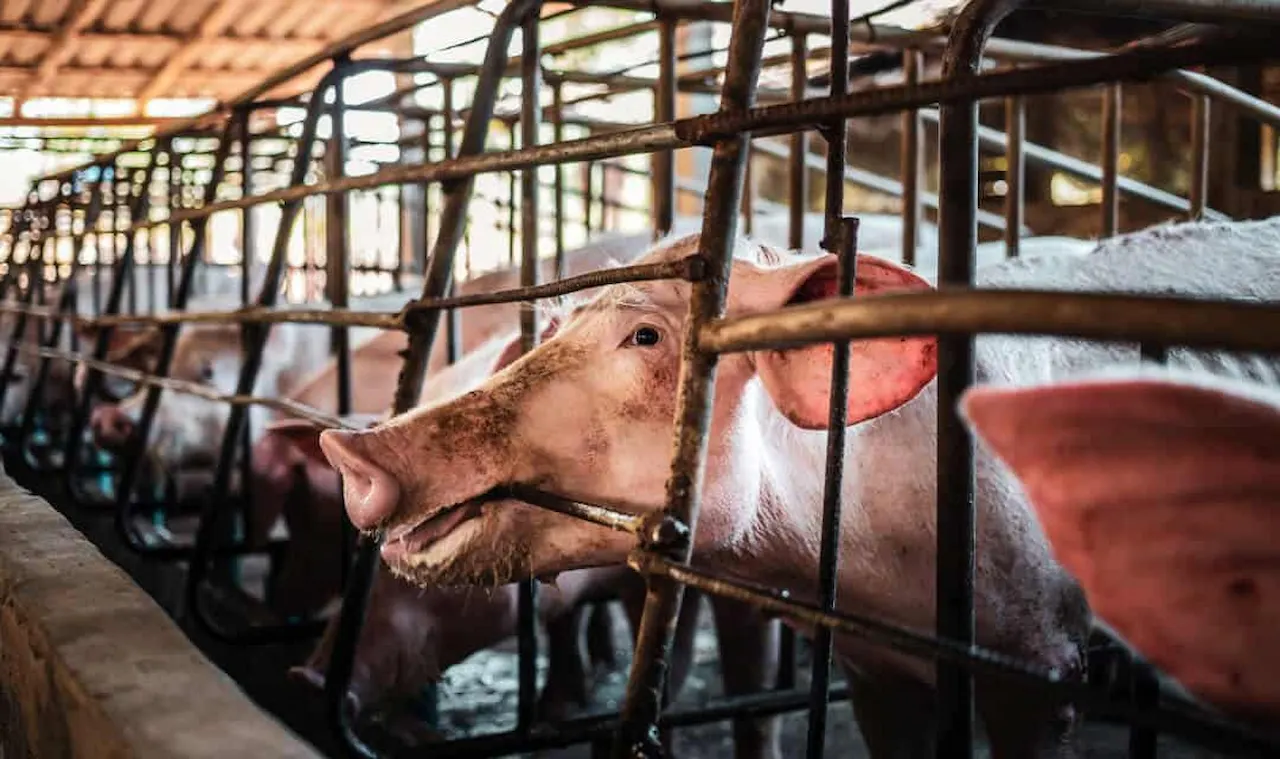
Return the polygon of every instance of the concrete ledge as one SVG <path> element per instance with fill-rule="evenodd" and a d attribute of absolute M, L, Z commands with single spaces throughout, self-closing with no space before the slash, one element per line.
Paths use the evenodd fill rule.
<path fill-rule="evenodd" d="M 319 757 L 318 753 L 253 704 L 237 686 L 192 645 L 160 607 L 43 500 L 22 489 L 0 467 L 0 759 L 71 757 Z"/>

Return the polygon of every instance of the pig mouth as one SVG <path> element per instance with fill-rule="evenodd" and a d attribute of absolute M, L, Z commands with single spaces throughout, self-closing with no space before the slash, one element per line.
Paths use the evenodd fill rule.
<path fill-rule="evenodd" d="M 464 523 L 474 520 L 482 515 L 482 507 L 488 500 L 482 496 L 469 499 L 437 511 L 419 521 L 408 524 L 388 534 L 381 550 L 384 560 L 402 562 L 410 556 L 424 552 L 432 545 L 453 532 Z"/>

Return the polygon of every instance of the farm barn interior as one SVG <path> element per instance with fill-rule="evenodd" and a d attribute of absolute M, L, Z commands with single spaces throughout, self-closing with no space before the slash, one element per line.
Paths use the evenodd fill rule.
<path fill-rule="evenodd" d="M 1280 756 L 1280 256 L 1278 3 L 1267 0 L 323 0 L 0 0 L 0 757 L 494 757 L 1157 757 Z"/>

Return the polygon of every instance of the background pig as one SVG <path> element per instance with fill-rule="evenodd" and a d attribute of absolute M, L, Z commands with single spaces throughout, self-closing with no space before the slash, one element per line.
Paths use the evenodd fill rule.
<path fill-rule="evenodd" d="M 387 530 L 383 556 L 394 571 L 423 586 L 494 582 L 621 561 L 634 545 L 626 536 L 515 503 L 473 501 L 500 482 L 528 482 L 582 500 L 653 511 L 664 501 L 688 284 L 667 282 L 610 287 L 565 320 L 553 337 L 469 394 L 398 417 L 363 432 L 325 431 L 320 442 L 343 476 L 348 514 L 359 528 Z M 725 355 L 719 363 L 696 549 L 701 562 L 811 599 L 815 592 L 831 350 L 817 345 L 789 350 Z M 863 340 L 852 344 L 852 375 L 841 532 L 840 606 L 919 629 L 934 629 L 936 401 L 933 338 Z M 1271 300 L 1280 295 L 1280 219 L 1254 223 L 1179 225 L 1108 240 L 1089 255 L 1025 257 L 986 267 L 979 273 L 979 284 L 1004 287 L 1178 293 Z M 975 601 L 979 643 L 1070 676 L 1080 676 L 1090 616 L 1079 587 L 1053 558 L 1043 534 L 1009 474 L 984 455 L 977 457 L 978 550 Z M 930 750 L 933 665 L 839 635 L 838 654 L 854 671 L 854 709 L 874 757 Z M 727 301 L 728 316 L 744 316 L 834 296 L 835 257 L 781 254 L 756 245 L 738 244 Z M 1039 693 L 978 677 L 976 700 L 996 757 L 1024 757 L 1057 745 L 1072 715 Z M 977 369 L 980 380 L 1032 380 L 1080 366 L 1137 360 L 1138 346 L 1045 338 L 982 337 L 977 340 Z M 858 261 L 858 296 L 931 288 L 919 275 L 886 261 L 863 255 Z M 668 241 L 640 260 L 651 263 L 689 254 L 697 241 L 690 237 Z M 1202 353 L 1193 357 L 1206 367 L 1232 360 Z M 1193 360 L 1187 351 L 1172 351 L 1172 362 Z"/>
<path fill-rule="evenodd" d="M 1235 716 L 1280 725 L 1280 547 L 1280 388 L 1201 374 L 1148 368 L 1110 372 L 1052 384 L 1017 387 L 984 386 L 971 389 L 962 401 L 963 414 L 978 437 L 1014 472 L 1034 507 L 1059 560 L 1079 579 L 1094 611 L 1127 642 L 1197 696 Z"/>

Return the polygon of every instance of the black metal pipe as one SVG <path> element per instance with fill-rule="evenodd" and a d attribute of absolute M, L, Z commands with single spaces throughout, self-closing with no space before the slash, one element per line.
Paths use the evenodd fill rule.
<path fill-rule="evenodd" d="M 537 608 L 538 588 L 536 579 L 530 578 L 518 582 L 518 686 L 517 729 L 528 730 L 535 722 L 537 699 Z M 531 14 L 525 18 L 522 28 L 522 98 L 520 128 L 520 144 L 524 149 L 538 144 L 541 122 L 541 74 L 539 30 L 540 19 L 537 14 Z M 521 287 L 532 287 L 538 284 L 539 268 L 538 167 L 521 171 Z M 520 311 L 522 352 L 531 351 L 538 342 L 540 331 L 537 309 L 525 308 Z"/>
<path fill-rule="evenodd" d="M 229 499 L 231 469 L 242 427 L 245 423 L 248 409 L 242 405 L 233 405 L 230 409 L 215 471 L 212 492 L 202 504 L 193 552 L 186 580 L 186 609 L 204 631 L 212 637 L 225 643 L 250 644 L 290 640 L 312 636 L 323 627 L 319 623 L 311 622 L 261 627 L 250 625 L 238 630 L 228 629 L 210 617 L 203 604 L 201 590 L 219 534 L 222 512 Z M 324 107 L 324 97 L 328 87 L 340 88 L 345 77 L 356 73 L 358 67 L 353 63 L 342 65 L 335 63 L 318 84 L 309 103 L 290 179 L 292 185 L 302 185 L 310 166 L 319 118 Z M 291 232 L 302 205 L 301 199 L 283 204 L 272 254 L 257 300 L 258 307 L 269 309 L 276 304 Z M 271 324 L 254 325 L 247 332 L 247 350 L 237 383 L 236 395 L 250 395 L 263 359 L 263 352 Z"/>
<path fill-rule="evenodd" d="M 900 169 L 903 227 L 902 255 L 904 264 L 915 266 L 922 212 L 921 174 L 924 163 L 924 146 L 922 120 L 919 109 L 912 109 L 904 112 L 901 117 Z M 904 83 L 908 86 L 917 86 L 924 67 L 923 54 L 918 50 L 911 49 L 903 51 L 903 65 Z"/>
<path fill-rule="evenodd" d="M 64 475 L 69 490 L 74 494 L 80 492 L 78 485 L 78 462 L 83 434 L 89 420 L 90 411 L 102 380 L 102 372 L 91 367 L 87 373 L 79 402 L 64 445 L 63 457 Z M 132 276 L 132 248 L 134 236 L 129 234 L 124 255 L 118 256 L 113 265 L 113 280 L 105 307 L 106 314 L 114 314 L 119 312 L 127 280 Z M 132 219 L 142 216 L 150 200 L 150 193 L 147 191 L 159 151 L 153 150 L 149 155 L 141 190 L 129 201 L 134 213 L 129 214 Z M 106 357 L 113 330 L 109 325 L 99 331 L 92 356 L 97 361 Z"/>
<path fill-rule="evenodd" d="M 1102 197 L 1101 201 L 1102 221 L 1102 238 L 1111 237 L 1117 234 L 1119 223 L 1119 161 L 1122 121 L 1122 89 L 1118 83 L 1105 86 L 1103 97 L 1102 119 L 1103 123 L 1102 158 Z"/>
<path fill-rule="evenodd" d="M 662 18 L 659 22 L 658 34 L 659 46 L 659 72 L 654 104 L 655 120 L 662 122 L 673 121 L 676 117 L 677 95 L 676 78 L 677 74 L 676 49 L 677 21 L 670 18 Z M 674 222 L 675 204 L 675 154 L 672 149 L 653 153 L 653 175 L 652 180 L 654 237 L 658 239 L 670 233 Z"/>
<path fill-rule="evenodd" d="M 564 279 L 566 266 L 565 257 L 565 201 L 564 168 L 562 164 L 554 164 L 553 187 L 554 219 L 554 279 Z M 557 143 L 564 141 L 564 107 L 562 82 L 558 79 L 551 82 L 553 98 L 552 110 L 553 116 L 553 140 Z"/>
<path fill-rule="evenodd" d="M 1015 257 L 1019 256 L 1022 230 L 1025 220 L 1025 151 L 1024 147 L 1026 115 L 1025 99 L 1021 97 L 1005 98 L 1007 147 L 1006 160 L 1005 231 L 1006 257 Z"/>
<path fill-rule="evenodd" d="M 715 144 L 697 254 L 706 264 L 705 278 L 694 284 L 683 339 L 676 441 L 667 493 L 666 515 L 689 527 L 690 537 L 672 556 L 686 562 L 692 549 L 692 531 L 696 526 L 701 494 L 700 476 L 706 459 L 717 357 L 697 350 L 697 331 L 702 323 L 723 313 L 750 135 L 745 132 Z M 622 712 L 622 723 L 612 751 L 617 759 L 660 752 L 655 726 L 661 709 L 669 650 L 684 587 L 663 577 L 648 577 L 645 603 Z M 740 111 L 752 106 L 770 10 L 768 0 L 741 0 L 733 6 L 733 26 L 721 105 L 722 111 Z"/>

